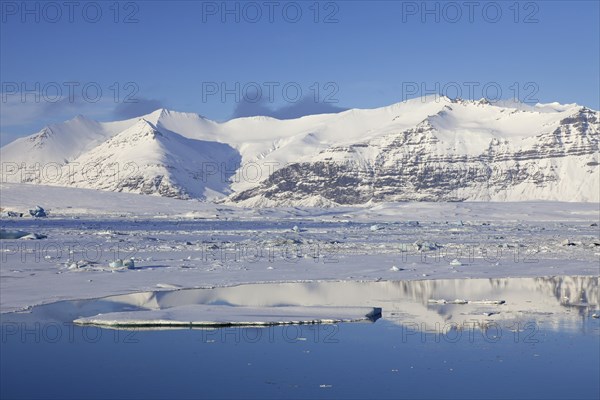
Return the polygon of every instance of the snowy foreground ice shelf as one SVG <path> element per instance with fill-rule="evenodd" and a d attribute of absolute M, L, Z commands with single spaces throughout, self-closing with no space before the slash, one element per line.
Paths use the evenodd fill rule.
<path fill-rule="evenodd" d="M 0 184 L 2 208 L 24 217 L 0 217 L 0 228 L 7 233 L 1 241 L 0 286 L 2 312 L 25 310 L 33 306 L 64 300 L 88 299 L 129 293 L 188 288 L 208 288 L 262 282 L 341 281 L 379 281 L 521 277 L 538 277 L 562 275 L 599 276 L 600 245 L 598 204 L 553 202 L 487 203 L 388 203 L 366 207 L 245 209 L 237 207 L 142 195 L 22 184 Z M 26 211 L 41 204 L 47 216 L 42 218 L 31 216 Z M 377 301 L 344 306 L 383 307 Z M 455 297 L 434 297 L 430 299 L 451 301 L 465 297 L 458 292 Z M 487 298 L 466 298 L 475 301 Z"/>

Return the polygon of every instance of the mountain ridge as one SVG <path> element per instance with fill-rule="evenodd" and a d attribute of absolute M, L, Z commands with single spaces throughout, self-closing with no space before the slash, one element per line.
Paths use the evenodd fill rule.
<path fill-rule="evenodd" d="M 99 122 L 78 116 L 63 123 L 49 125 L 36 133 L 8 144 L 0 149 L 4 166 L 1 181 L 48 184 L 157 195 L 184 199 L 195 198 L 251 206 L 311 206 L 353 205 L 391 201 L 509 201 L 532 200 L 599 201 L 598 166 L 599 120 L 597 111 L 575 104 L 548 103 L 533 106 L 514 103 L 493 104 L 485 100 L 466 100 L 432 97 L 410 100 L 375 109 L 352 109 L 333 114 L 312 115 L 290 120 L 281 120 L 269 117 L 246 117 L 217 123 L 194 113 L 183 113 L 162 108 L 144 116 L 123 121 Z M 90 179 L 73 166 L 90 165 L 135 165 L 137 170 L 115 176 L 109 174 Z M 53 179 L 28 171 L 38 165 L 42 168 L 50 164 L 60 169 L 60 176 Z"/>

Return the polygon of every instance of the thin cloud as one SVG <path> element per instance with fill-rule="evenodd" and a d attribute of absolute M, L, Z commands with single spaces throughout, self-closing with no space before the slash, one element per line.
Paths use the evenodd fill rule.
<path fill-rule="evenodd" d="M 309 96 L 303 98 L 296 102 L 287 104 L 277 108 L 272 108 L 268 106 L 268 100 L 264 97 L 257 99 L 251 96 L 242 99 L 236 106 L 233 112 L 232 118 L 236 118 L 256 116 L 267 116 L 279 119 L 292 119 L 302 117 L 308 115 L 312 115 L 330 113 L 339 113 L 348 109 L 339 107 L 331 103 L 319 102 L 315 101 L 313 97 Z"/>

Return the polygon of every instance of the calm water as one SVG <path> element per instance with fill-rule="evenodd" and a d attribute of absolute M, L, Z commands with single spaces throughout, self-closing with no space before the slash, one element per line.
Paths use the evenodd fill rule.
<path fill-rule="evenodd" d="M 562 295 L 551 290 L 546 306 L 537 314 L 531 311 L 488 323 L 486 328 L 464 325 L 464 309 L 425 304 L 409 316 L 406 310 L 396 309 L 374 323 L 284 326 L 264 328 L 239 328 L 163 330 L 110 330 L 92 326 L 82 327 L 65 322 L 55 306 L 46 306 L 46 312 L 2 315 L 1 398 L 207 398 L 478 398 L 600 398 L 600 320 L 591 317 L 591 308 L 564 304 L 558 311 L 547 312 Z M 442 317 L 447 323 L 441 324 L 427 313 Z M 436 287 L 446 290 L 442 281 Z M 589 299 L 597 294 L 585 293 Z M 560 283 L 565 290 L 565 280 Z"/>

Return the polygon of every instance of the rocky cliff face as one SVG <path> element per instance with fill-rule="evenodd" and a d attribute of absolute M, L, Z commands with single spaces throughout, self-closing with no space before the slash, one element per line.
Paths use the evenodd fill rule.
<path fill-rule="evenodd" d="M 599 201 L 598 182 L 600 178 L 598 162 L 599 138 L 598 112 L 582 107 L 572 115 L 561 120 L 555 129 L 523 139 L 491 138 L 486 148 L 476 152 L 457 151 L 456 142 L 448 141 L 435 125 L 435 117 L 426 119 L 415 128 L 349 146 L 334 146 L 320 153 L 311 160 L 292 164 L 275 172 L 259 186 L 231 196 L 231 201 L 249 205 L 291 205 L 311 199 L 318 205 L 331 204 L 354 205 L 371 202 L 418 201 L 513 200 L 528 200 L 534 198 Z"/>

